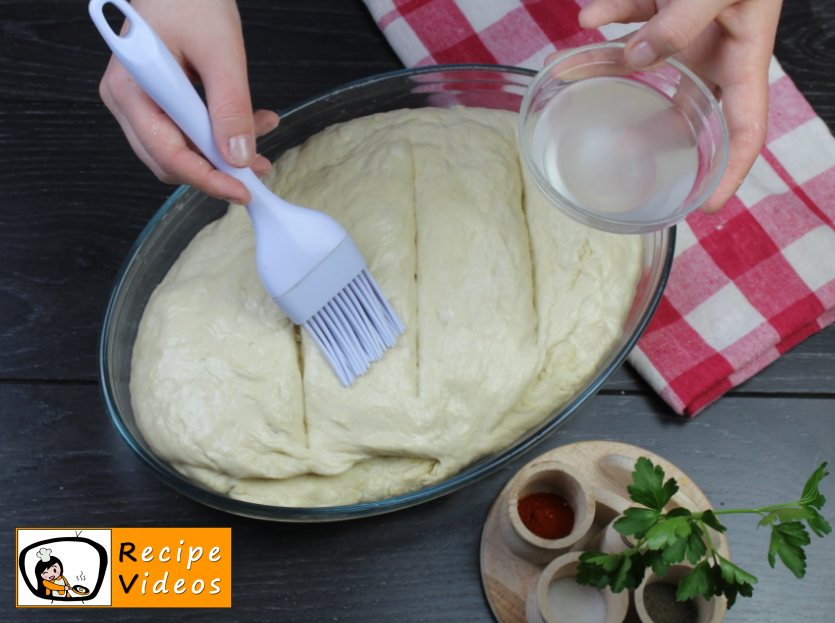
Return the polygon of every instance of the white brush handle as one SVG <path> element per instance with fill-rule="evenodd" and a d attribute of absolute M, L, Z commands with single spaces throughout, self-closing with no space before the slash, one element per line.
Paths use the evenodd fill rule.
<path fill-rule="evenodd" d="M 251 193 L 253 199 L 247 207 L 254 226 L 259 256 L 259 273 L 266 288 L 274 300 L 289 292 L 338 245 L 348 237 L 347 232 L 334 220 L 321 213 L 291 204 L 279 198 L 262 183 L 250 168 L 236 168 L 225 161 L 216 144 L 208 110 L 177 61 L 155 32 L 126 0 L 90 0 L 89 7 L 91 18 L 116 57 L 144 90 L 186 134 L 209 161 L 219 170 L 241 181 Z M 129 32 L 122 36 L 116 34 L 104 18 L 103 6 L 111 3 L 124 14 L 130 25 Z"/>

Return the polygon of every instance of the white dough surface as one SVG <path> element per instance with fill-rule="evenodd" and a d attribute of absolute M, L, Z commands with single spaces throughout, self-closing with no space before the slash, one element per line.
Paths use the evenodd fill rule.
<path fill-rule="evenodd" d="M 516 150 L 516 114 L 504 111 L 430 108 L 378 114 L 331 127 L 281 156 L 266 182 L 281 196 L 294 203 L 327 212 L 345 226 L 364 255 L 372 274 L 408 329 L 395 346 L 349 388 L 343 388 L 312 340 L 276 307 L 261 286 L 256 269 L 252 227 L 245 208 L 232 204 L 226 216 L 204 228 L 184 251 L 148 301 L 133 352 L 131 394 L 138 425 L 152 449 L 187 476 L 232 497 L 262 504 L 301 507 L 337 506 L 380 499 L 412 491 L 447 478 L 480 457 L 504 447 L 559 407 L 590 379 L 619 337 L 641 273 L 642 240 L 593 230 L 570 220 L 549 204 L 522 171 Z"/>

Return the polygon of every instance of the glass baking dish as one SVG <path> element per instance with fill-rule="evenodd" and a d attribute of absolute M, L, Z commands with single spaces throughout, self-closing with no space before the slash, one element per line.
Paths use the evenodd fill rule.
<path fill-rule="evenodd" d="M 154 473 L 175 490 L 209 506 L 238 515 L 275 521 L 310 522 L 345 520 L 389 512 L 425 502 L 461 488 L 493 472 L 535 446 L 578 411 L 622 363 L 643 332 L 657 306 L 669 274 L 673 258 L 675 229 L 642 234 L 644 246 L 643 273 L 621 337 L 592 377 L 572 398 L 508 446 L 480 459 L 445 480 L 414 492 L 378 501 L 337 507 L 299 508 L 261 505 L 231 498 L 187 479 L 169 464 L 157 456 L 141 435 L 134 417 L 129 388 L 132 351 L 141 317 L 150 295 L 191 240 L 206 225 L 224 215 L 228 204 L 189 187 L 181 187 L 170 197 L 146 227 L 130 251 L 116 279 L 103 324 L 99 354 L 99 373 L 104 402 L 111 420 L 127 444 Z M 282 112 L 280 126 L 259 141 L 258 151 L 272 160 L 332 124 L 376 113 L 404 108 L 470 106 L 517 111 L 536 72 L 519 68 L 485 65 L 448 65 L 397 71 L 347 84 L 310 99 Z"/>

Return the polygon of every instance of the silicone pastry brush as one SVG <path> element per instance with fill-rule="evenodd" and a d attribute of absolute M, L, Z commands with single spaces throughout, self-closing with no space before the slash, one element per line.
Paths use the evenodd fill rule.
<path fill-rule="evenodd" d="M 183 131 L 217 169 L 240 180 L 251 193 L 252 199 L 247 208 L 255 230 L 257 264 L 261 281 L 272 299 L 294 323 L 303 326 L 326 356 L 342 384 L 347 387 L 390 347 L 405 328 L 367 269 L 365 259 L 345 229 L 332 218 L 320 212 L 288 203 L 272 193 L 249 168 L 239 169 L 227 164 L 216 146 L 209 114 L 204 103 L 167 47 L 131 5 L 124 0 L 90 0 L 89 11 L 95 25 L 117 58 L 137 82 Z M 117 35 L 105 20 L 102 7 L 109 3 L 117 7 L 129 21 L 129 31 L 123 36 Z"/>

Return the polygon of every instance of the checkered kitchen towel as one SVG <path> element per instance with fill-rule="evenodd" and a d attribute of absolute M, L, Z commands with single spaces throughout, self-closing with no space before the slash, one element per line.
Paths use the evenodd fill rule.
<path fill-rule="evenodd" d="M 653 320 L 628 360 L 679 414 L 693 416 L 731 388 L 745 381 L 794 345 L 835 320 L 835 140 L 775 60 L 770 69 L 770 107 L 767 144 L 741 189 L 718 215 L 709 217 L 698 211 L 679 226 L 675 260 L 667 289 Z M 582 0 L 364 0 L 375 19 L 406 67 L 469 62 L 514 65 L 539 70 L 546 56 L 557 50 L 617 38 L 639 27 L 615 24 L 589 31 L 580 29 L 577 18 Z"/>

